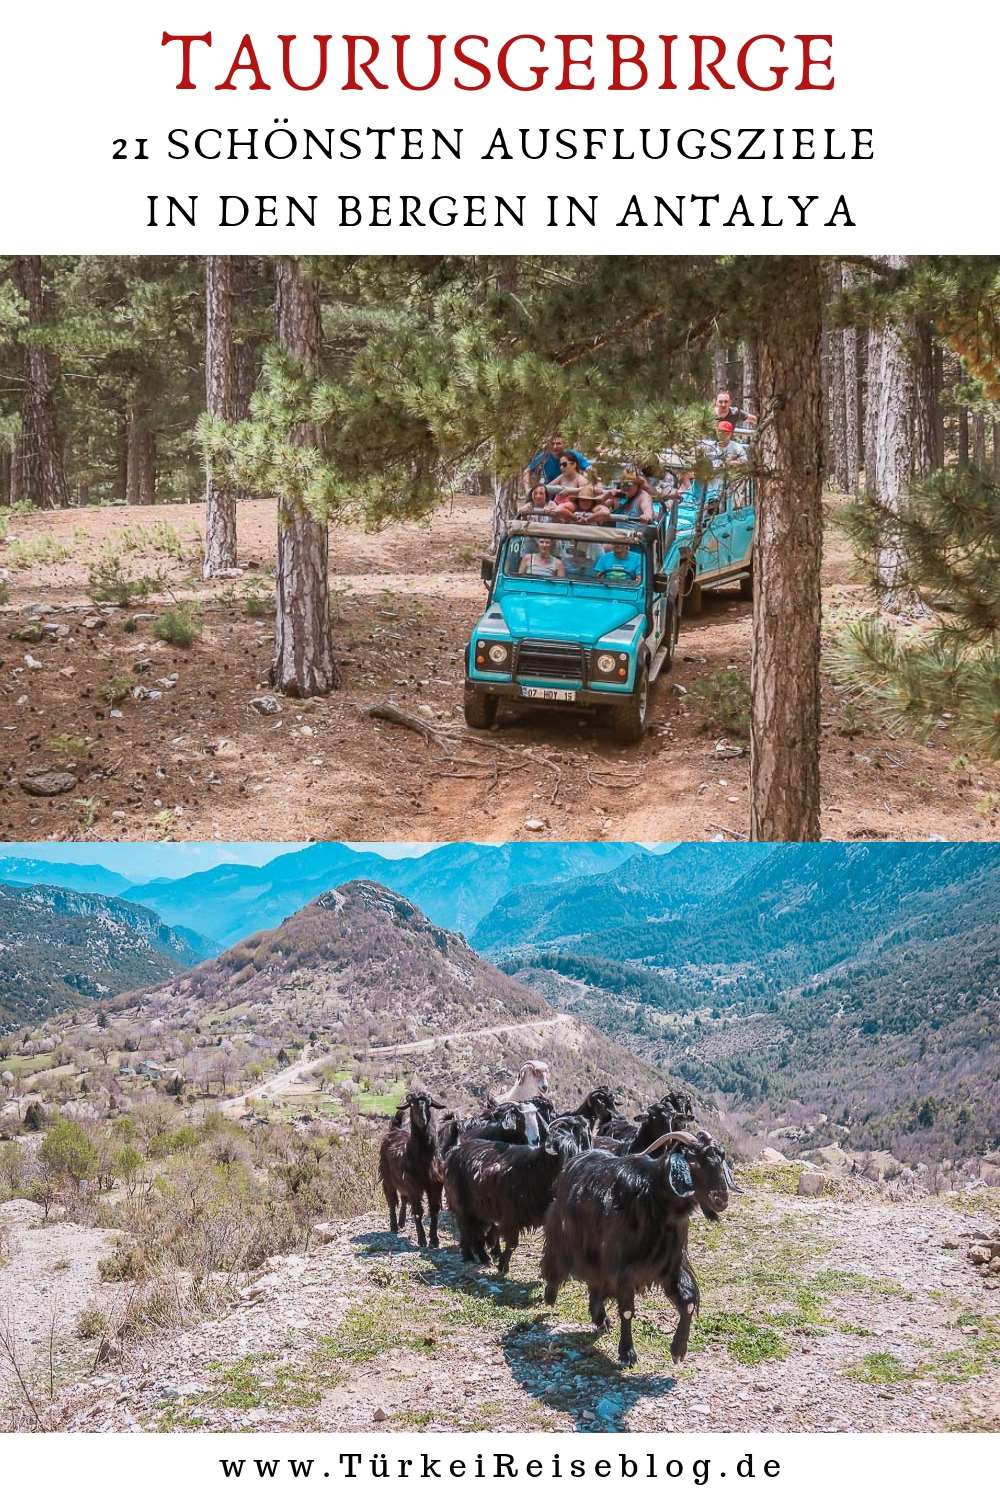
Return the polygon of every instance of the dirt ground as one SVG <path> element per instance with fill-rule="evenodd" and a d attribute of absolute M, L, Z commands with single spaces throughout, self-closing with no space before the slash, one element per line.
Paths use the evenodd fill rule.
<path fill-rule="evenodd" d="M 635 1329 L 639 1366 L 624 1373 L 615 1361 L 616 1332 L 597 1337 L 589 1325 L 583 1288 L 568 1283 L 551 1313 L 542 1303 L 538 1271 L 540 1236 L 530 1236 L 516 1253 L 509 1278 L 462 1265 L 449 1217 L 442 1217 L 441 1249 L 420 1251 L 410 1231 L 391 1236 L 380 1213 L 329 1226 L 331 1241 L 305 1254 L 273 1258 L 221 1319 L 199 1323 L 135 1350 L 125 1365 L 59 1391 L 42 1418 L 54 1430 L 369 1431 L 893 1431 L 996 1430 L 1000 1414 L 1000 1330 L 990 1292 L 965 1258 L 964 1235 L 989 1221 L 989 1214 L 957 1198 L 904 1201 L 807 1199 L 759 1186 L 735 1202 L 720 1225 L 692 1224 L 692 1256 L 702 1287 L 702 1306 L 687 1361 L 675 1367 L 668 1351 L 676 1317 L 660 1293 L 639 1297 Z"/>
<path fill-rule="evenodd" d="M 622 749 L 594 719 L 505 708 L 496 730 L 467 736 L 461 710 L 464 644 L 485 599 L 477 562 L 488 540 L 490 501 L 464 496 L 442 507 L 428 524 L 397 525 L 377 536 L 341 527 L 332 532 L 331 571 L 341 688 L 327 700 L 281 702 L 278 714 L 260 714 L 250 701 L 266 693 L 274 622 L 247 612 L 245 596 L 256 578 L 269 589 L 275 549 L 275 506 L 269 501 L 243 502 L 238 523 L 243 578 L 201 584 L 199 557 L 200 506 L 112 507 L 13 518 L 0 563 L 11 570 L 10 602 L 0 613 L 0 837 L 8 839 L 273 839 L 418 840 L 544 838 L 690 840 L 745 836 L 748 828 L 748 760 L 716 757 L 718 734 L 686 702 L 685 690 L 714 669 L 749 666 L 751 607 L 732 590 L 708 596 L 702 617 L 684 620 L 675 668 L 654 690 L 651 730 L 640 745 Z M 1000 822 L 1000 769 L 961 754 L 945 729 L 926 747 L 896 736 L 826 682 L 823 717 L 823 833 L 836 839 L 989 839 Z M 204 622 L 202 637 L 187 649 L 153 639 L 151 622 L 171 596 L 161 592 L 130 609 L 96 609 L 87 598 L 87 570 L 100 547 L 127 534 L 129 569 L 165 572 L 176 600 L 199 600 Z M 844 541 L 829 528 L 823 592 L 829 622 L 863 606 Z M 366 709 L 387 702 L 455 734 L 453 758 L 406 729 L 370 718 Z M 29 795 L 21 779 L 40 770 L 68 771 L 76 783 L 58 796 Z M 113 706 L 105 694 L 116 677 L 140 690 Z M 34 613 L 45 628 L 39 641 L 16 639 Z M 180 539 L 182 556 L 169 558 L 163 527 Z"/>

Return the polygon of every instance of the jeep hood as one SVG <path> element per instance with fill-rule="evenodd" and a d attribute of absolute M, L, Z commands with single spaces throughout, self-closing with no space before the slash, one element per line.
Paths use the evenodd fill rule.
<path fill-rule="evenodd" d="M 610 632 L 619 628 L 635 617 L 644 613 L 642 605 L 636 597 L 618 597 L 612 593 L 599 598 L 567 593 L 558 595 L 510 593 L 495 600 L 490 610 L 480 623 L 482 628 L 488 632 L 495 610 L 500 609 L 507 629 L 513 638 L 570 641 L 583 645 L 592 645 Z"/>

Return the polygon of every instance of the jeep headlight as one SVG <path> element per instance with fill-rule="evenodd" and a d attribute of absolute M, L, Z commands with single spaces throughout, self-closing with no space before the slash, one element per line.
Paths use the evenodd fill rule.
<path fill-rule="evenodd" d="M 493 672 L 509 672 L 511 667 L 512 643 L 495 640 L 477 640 L 475 651 L 476 666 L 479 670 Z"/>
<path fill-rule="evenodd" d="M 625 652 L 599 651 L 594 654 L 592 660 L 593 676 L 604 680 L 621 682 L 627 679 L 629 671 L 629 655 Z"/>

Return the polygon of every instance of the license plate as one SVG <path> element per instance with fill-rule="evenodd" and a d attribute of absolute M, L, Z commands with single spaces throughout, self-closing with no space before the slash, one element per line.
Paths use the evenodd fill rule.
<path fill-rule="evenodd" d="M 577 697 L 577 690 L 560 689 L 526 686 L 521 686 L 520 692 L 522 697 L 547 701 L 574 701 Z"/>

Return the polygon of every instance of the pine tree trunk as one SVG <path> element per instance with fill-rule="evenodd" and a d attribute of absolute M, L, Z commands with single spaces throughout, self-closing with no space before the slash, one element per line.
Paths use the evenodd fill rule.
<path fill-rule="evenodd" d="M 859 481 L 860 457 L 860 413 L 857 344 L 857 329 L 847 328 L 842 332 L 845 406 L 845 471 L 847 492 L 853 496 L 857 493 Z"/>
<path fill-rule="evenodd" d="M 728 389 L 728 367 L 727 352 L 724 346 L 714 344 L 712 350 L 712 362 L 714 387 L 713 392 L 713 398 L 718 391 Z"/>
<path fill-rule="evenodd" d="M 866 371 L 863 445 L 866 495 L 873 496 L 877 494 L 879 482 L 877 458 L 878 454 L 877 434 L 878 412 L 878 396 L 882 355 L 883 330 L 879 327 L 871 327 L 866 343 Z"/>
<path fill-rule="evenodd" d="M 913 455 L 911 439 L 912 425 L 913 373 L 911 357 L 902 330 L 890 323 L 882 330 L 876 383 L 870 399 L 874 408 L 874 429 L 876 481 L 874 493 L 884 513 L 896 513 L 912 474 Z M 912 604 L 912 600 L 900 598 L 901 572 L 904 562 L 899 539 L 890 521 L 883 537 L 878 559 L 880 606 L 891 613 Z"/>
<path fill-rule="evenodd" d="M 510 522 L 515 516 L 520 487 L 519 476 L 504 478 L 497 474 L 492 475 L 492 485 L 494 502 L 491 520 L 491 547 L 495 554 L 506 535 Z"/>
<path fill-rule="evenodd" d="M 54 508 L 67 506 L 68 494 L 56 406 L 57 360 L 47 349 L 32 338 L 47 322 L 49 307 L 40 256 L 22 256 L 14 260 L 14 281 L 26 305 L 29 339 L 23 344 L 22 363 L 23 390 L 18 463 L 16 467 L 17 492 L 11 499 L 27 501 L 36 506 Z"/>
<path fill-rule="evenodd" d="M 281 691 L 295 697 L 310 697 L 329 693 L 337 684 L 329 614 L 328 523 L 313 517 L 299 499 L 278 496 L 277 611 L 275 655 L 271 671 L 272 684 Z M 317 287 L 306 275 L 299 258 L 279 258 L 275 268 L 277 334 L 279 345 L 309 373 L 318 373 L 321 338 L 321 314 Z M 303 423 L 296 433 L 296 441 L 305 447 L 321 444 L 321 433 L 313 424 Z"/>
<path fill-rule="evenodd" d="M 945 428 L 945 415 L 941 400 L 941 394 L 944 388 L 944 349 L 939 343 L 934 350 L 934 375 L 935 405 L 934 428 L 935 438 L 934 459 L 935 467 L 944 466 L 946 459 Z"/>
<path fill-rule="evenodd" d="M 205 262 L 206 347 L 205 355 L 206 401 L 209 415 L 228 422 L 233 416 L 232 263 L 228 256 L 207 256 Z M 206 525 L 203 576 L 208 579 L 237 566 L 237 526 L 235 497 L 213 473 L 209 461 L 206 477 Z"/>
<path fill-rule="evenodd" d="M 978 413 L 973 416 L 972 431 L 972 457 L 975 467 L 981 471 L 985 470 L 986 464 L 986 433 L 985 418 L 982 414 Z"/>
<path fill-rule="evenodd" d="M 970 449 L 969 434 L 969 414 L 967 409 L 963 408 L 959 410 L 958 421 L 958 466 L 961 471 L 969 468 Z"/>
<path fill-rule="evenodd" d="M 12 454 L 5 450 L 0 452 L 0 506 L 5 506 L 9 503 L 11 496 Z"/>
<path fill-rule="evenodd" d="M 913 473 L 918 476 L 930 473 L 940 463 L 937 454 L 937 430 L 938 394 L 935 352 L 930 321 L 923 317 L 916 319 L 914 330 L 913 387 Z"/>
<path fill-rule="evenodd" d="M 127 433 L 127 445 L 126 456 L 127 466 L 125 496 L 127 503 L 142 505 L 155 503 L 155 434 L 151 426 L 150 407 L 140 387 L 128 404 L 126 411 Z"/>
<path fill-rule="evenodd" d="M 1000 480 L 1000 421 L 994 421 L 992 424 L 992 454 L 993 478 Z"/>
<path fill-rule="evenodd" d="M 769 321 L 758 344 L 760 390 L 767 392 L 775 408 L 761 424 L 759 455 L 762 471 L 759 482 L 754 557 L 754 633 L 751 679 L 751 838 L 755 840 L 817 840 L 820 833 L 819 745 L 820 716 L 820 579 L 822 540 L 821 272 L 814 259 L 797 257 L 783 262 L 781 278 L 776 280 Z"/>
<path fill-rule="evenodd" d="M 833 330 L 829 336 L 828 358 L 830 375 L 831 444 L 832 450 L 830 467 L 836 490 L 842 494 L 847 493 L 850 487 L 848 471 L 846 393 L 846 378 L 843 336 L 841 330 Z"/>
<path fill-rule="evenodd" d="M 742 383 L 741 404 L 748 413 L 756 414 L 758 410 L 758 388 L 756 348 L 752 340 L 741 345 L 742 357 Z"/>

